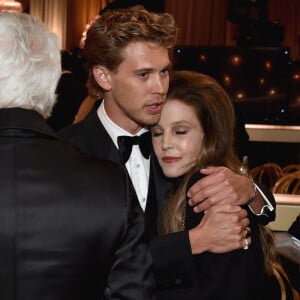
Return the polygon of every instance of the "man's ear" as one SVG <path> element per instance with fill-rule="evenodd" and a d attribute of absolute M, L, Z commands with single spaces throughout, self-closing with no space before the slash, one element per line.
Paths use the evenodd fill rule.
<path fill-rule="evenodd" d="M 111 86 L 109 74 L 108 70 L 104 67 L 100 66 L 96 66 L 94 67 L 93 68 L 93 75 L 95 80 L 98 84 L 103 90 L 108 91 L 111 89 Z"/>

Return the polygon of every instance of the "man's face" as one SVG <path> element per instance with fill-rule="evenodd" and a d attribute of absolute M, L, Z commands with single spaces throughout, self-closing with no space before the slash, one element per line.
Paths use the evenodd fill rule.
<path fill-rule="evenodd" d="M 134 134 L 143 127 L 146 127 L 157 123 L 160 117 L 162 107 L 165 101 L 166 94 L 169 86 L 169 75 L 170 61 L 167 49 L 147 42 L 132 42 L 124 48 L 122 52 L 124 59 L 116 71 L 107 71 L 110 87 L 105 95 L 105 108 L 108 115 L 114 122 L 124 129 Z"/>

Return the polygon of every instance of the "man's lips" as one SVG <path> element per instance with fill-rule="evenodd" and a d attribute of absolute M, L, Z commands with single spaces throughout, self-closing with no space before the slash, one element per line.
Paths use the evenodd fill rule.
<path fill-rule="evenodd" d="M 148 110 L 152 112 L 150 113 L 156 114 L 161 112 L 162 107 L 162 103 L 155 103 L 153 104 L 147 105 Z"/>
<path fill-rule="evenodd" d="M 180 157 L 163 157 L 162 160 L 164 163 L 173 163 L 178 161 L 182 158 Z"/>

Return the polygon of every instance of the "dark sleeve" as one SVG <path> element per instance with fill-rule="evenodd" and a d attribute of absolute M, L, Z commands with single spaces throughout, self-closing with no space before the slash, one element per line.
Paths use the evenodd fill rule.
<path fill-rule="evenodd" d="M 148 243 L 146 242 L 144 229 L 145 225 L 143 213 L 138 203 L 136 194 L 128 178 L 127 179 L 127 197 L 128 211 L 123 237 L 115 252 L 115 261 L 108 279 L 103 299 L 107 299 L 150 300 L 155 299 L 155 281 L 153 271 L 153 262 L 152 257 L 148 248 Z"/>
<path fill-rule="evenodd" d="M 266 225 L 270 222 L 274 221 L 276 216 L 276 202 L 273 194 L 267 187 L 260 183 L 256 182 L 255 183 L 260 189 L 264 195 L 268 200 L 273 207 L 273 208 L 272 212 L 268 207 L 265 207 L 262 214 L 260 215 L 256 215 L 258 219 L 258 222 L 264 225 Z M 191 178 L 188 184 L 188 189 L 195 183 L 202 178 L 204 177 L 201 173 L 197 172 Z"/>
<path fill-rule="evenodd" d="M 267 187 L 262 184 L 255 181 L 255 183 L 260 189 L 271 204 L 273 206 L 273 210 L 272 211 L 267 207 L 265 207 L 262 214 L 257 216 L 259 223 L 266 225 L 270 222 L 274 221 L 276 216 L 276 202 L 273 194 Z"/>
<path fill-rule="evenodd" d="M 298 239 L 300 240 L 300 215 L 298 215 L 298 216 L 294 222 L 293 222 L 288 230 L 289 233 L 294 236 Z"/>
<path fill-rule="evenodd" d="M 190 243 L 188 230 L 184 231 L 178 232 L 163 236 L 158 237 L 152 240 L 150 244 L 150 250 L 153 256 L 154 262 L 155 275 L 157 282 L 159 288 L 166 288 L 183 286 L 187 286 L 191 284 L 193 280 L 193 269 L 194 262 Z M 204 176 L 201 173 L 197 172 L 190 178 L 187 189 Z M 193 226 L 188 226 L 187 219 L 186 220 L 186 226 L 190 228 Z M 195 224 L 199 224 L 200 220 L 197 219 Z M 190 216 L 188 218 L 190 222 Z"/>
<path fill-rule="evenodd" d="M 152 254 L 154 262 L 154 270 L 158 288 L 165 288 L 186 285 L 192 281 L 193 259 L 189 240 L 188 231 L 169 234 L 169 235 L 154 238 L 150 243 L 150 250 Z"/>

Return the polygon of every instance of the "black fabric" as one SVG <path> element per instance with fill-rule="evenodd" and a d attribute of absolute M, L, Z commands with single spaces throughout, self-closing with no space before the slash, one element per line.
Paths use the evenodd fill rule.
<path fill-rule="evenodd" d="M 135 193 L 126 170 L 123 166 L 107 161 L 97 161 L 79 153 L 66 144 L 59 141 L 58 137 L 37 112 L 16 108 L 0 109 L 0 190 L 1 194 L 0 205 L 0 299 L 11 300 L 84 300 L 103 299 L 104 292 L 111 299 L 153 299 L 154 279 L 150 271 L 152 260 L 147 250 L 144 233 L 144 219 Z"/>
<path fill-rule="evenodd" d="M 298 239 L 300 240 L 300 215 L 298 215 L 298 217 L 296 219 L 292 224 L 288 230 L 289 233 L 294 236 Z"/>
<path fill-rule="evenodd" d="M 132 151 L 132 146 L 135 145 L 139 145 L 140 149 L 142 153 L 145 158 L 149 158 L 152 148 L 151 135 L 149 131 L 146 132 L 139 136 L 119 136 L 117 140 L 119 148 L 120 158 L 122 164 L 125 164 L 128 160 Z"/>
<path fill-rule="evenodd" d="M 206 252 L 199 255 L 194 255 L 194 261 L 193 265 L 194 275 L 194 283 L 192 287 L 186 291 L 186 299 L 195 299 L 196 295 L 201 293 L 201 299 L 243 300 L 258 300 L 267 299 L 262 297 L 263 282 L 264 274 L 264 257 L 261 246 L 257 221 L 256 217 L 250 212 L 246 205 L 244 208 L 248 210 L 248 215 L 250 222 L 252 243 L 247 251 L 242 249 L 222 254 L 218 254 Z M 192 207 L 186 204 L 186 219 L 185 217 L 186 230 L 192 229 L 199 224 L 204 216 L 204 213 L 195 213 Z M 196 182 L 205 176 L 199 172 L 195 172 L 191 178 L 187 186 L 187 190 Z M 173 296 L 173 300 L 181 298 Z"/>

